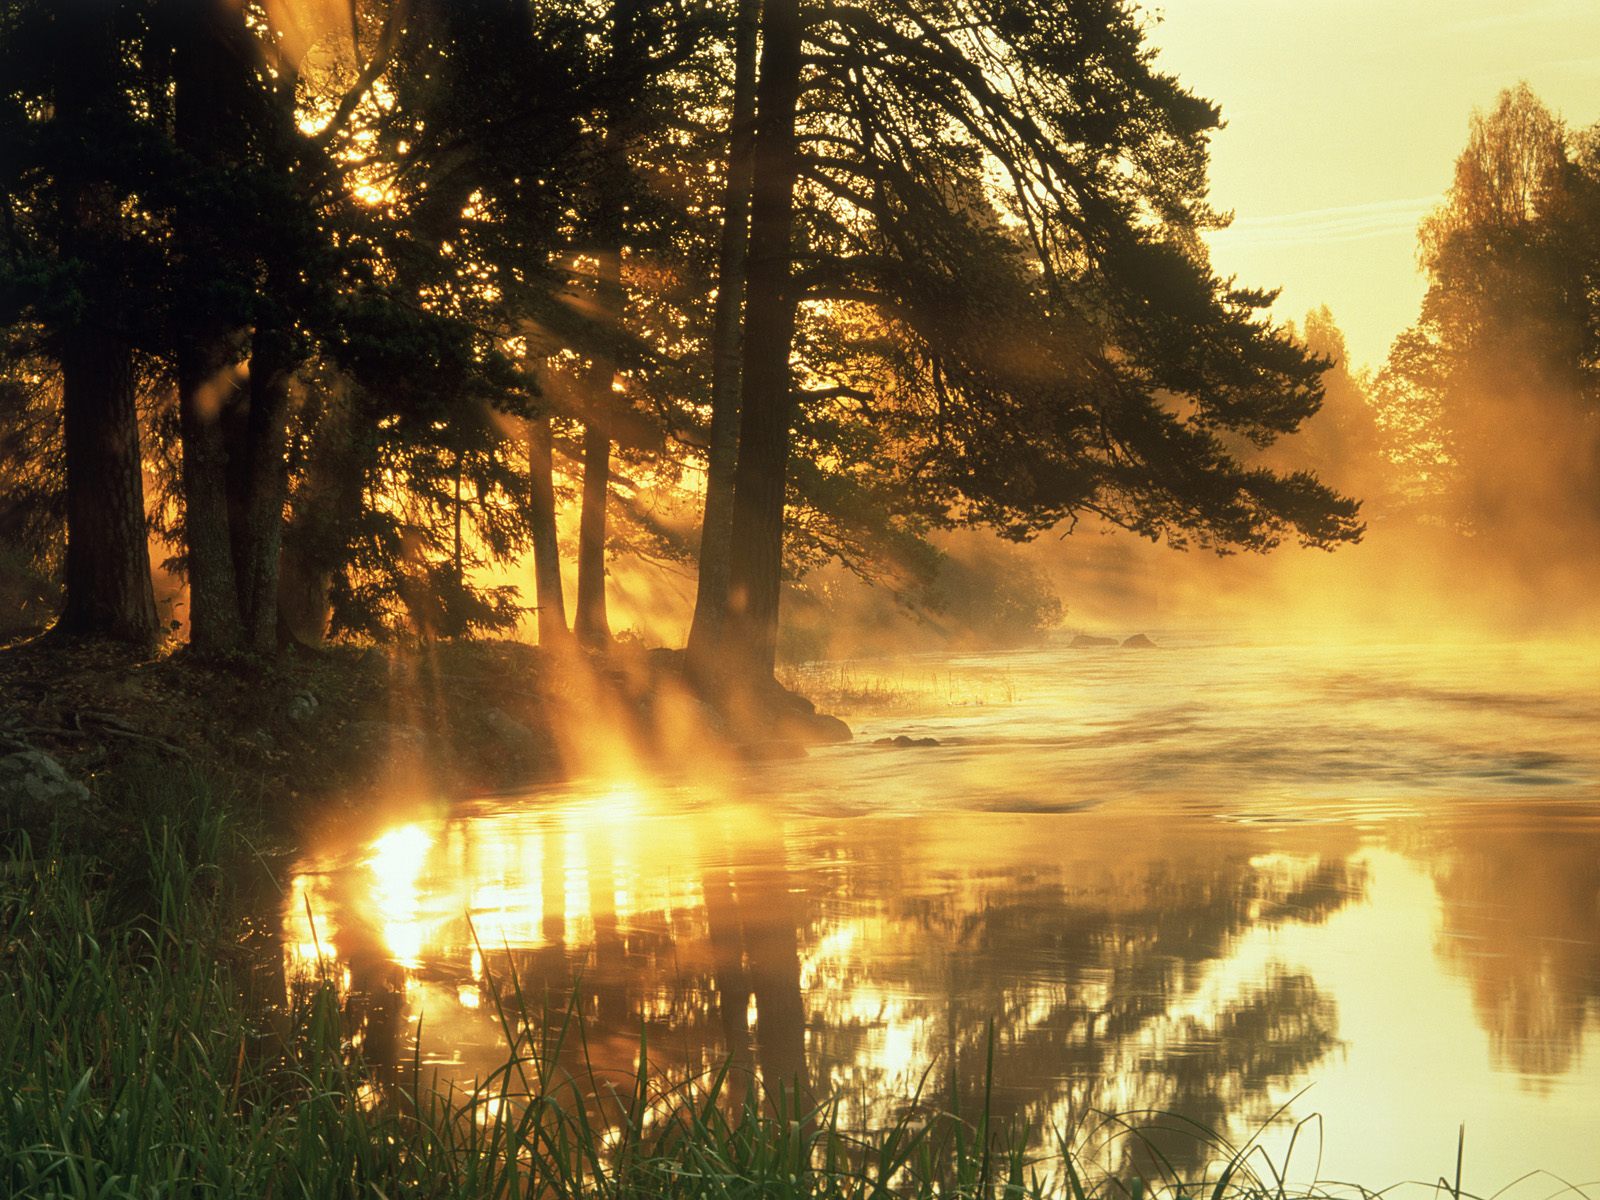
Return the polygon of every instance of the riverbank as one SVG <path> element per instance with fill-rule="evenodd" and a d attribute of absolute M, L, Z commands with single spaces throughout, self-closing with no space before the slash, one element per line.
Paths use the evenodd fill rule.
<path fill-rule="evenodd" d="M 733 760 L 801 755 L 809 745 L 850 739 L 850 729 L 776 683 L 752 695 L 696 686 L 678 653 L 620 644 L 607 653 L 553 652 L 510 641 L 443 643 L 408 650 L 348 647 L 221 662 L 200 661 L 184 653 L 151 655 L 113 643 L 58 644 L 37 640 L 0 651 L 0 822 L 39 837 L 63 823 L 93 837 L 126 835 L 106 802 L 125 778 L 170 771 L 211 780 L 218 795 L 260 811 L 267 824 L 289 831 L 335 812 L 404 797 L 470 794 L 538 783 L 621 760 L 658 764 L 713 755 Z"/>

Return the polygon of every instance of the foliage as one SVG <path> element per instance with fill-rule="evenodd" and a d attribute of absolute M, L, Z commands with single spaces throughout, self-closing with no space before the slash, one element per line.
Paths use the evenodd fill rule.
<path fill-rule="evenodd" d="M 831 357 L 806 363 L 827 385 L 817 393 L 856 401 L 856 418 L 878 427 L 885 455 L 860 461 L 863 472 L 897 471 L 897 484 L 926 522 L 988 524 L 1017 539 L 1089 513 L 1172 543 L 1268 549 L 1287 536 L 1326 547 L 1357 536 L 1356 508 L 1308 475 L 1245 467 L 1221 442 L 1224 433 L 1266 446 L 1317 410 L 1322 364 L 1257 315 L 1271 298 L 1214 278 L 1197 234 L 1217 220 L 1205 204 L 1205 144 L 1218 112 L 1153 68 L 1134 15 L 1108 6 L 976 2 L 957 6 L 859 5 L 829 7 L 807 33 L 815 69 L 803 108 L 804 179 L 812 204 L 804 223 L 810 348 L 827 340 L 814 326 L 844 315 Z"/>
<path fill-rule="evenodd" d="M 303 615 L 312 634 L 454 636 L 510 626 L 526 611 L 521 597 L 483 579 L 528 549 L 532 536 L 524 419 L 551 418 L 566 492 L 578 471 L 582 426 L 602 421 L 616 446 L 613 543 L 655 558 L 687 558 L 688 542 L 651 516 L 651 496 L 690 481 L 705 447 L 716 248 L 724 204 L 733 28 L 727 6 L 362 0 L 341 15 L 317 5 L 121 2 L 105 11 L 113 70 L 86 116 L 63 123 L 63 89 L 87 36 L 54 5 L 30 0 L 6 8 L 0 57 L 5 240 L 0 249 L 0 313 L 33 388 L 0 404 L 32 414 L 25 437 L 49 440 L 62 338 L 81 323 L 112 332 L 136 357 L 149 396 L 142 448 L 158 533 L 186 569 L 197 538 L 185 474 L 225 458 L 227 525 L 237 561 L 283 534 L 280 610 Z M 952 5 L 861 2 L 804 6 L 807 67 L 800 107 L 798 417 L 789 487 L 788 568 L 796 574 L 837 559 L 862 576 L 922 589 L 938 560 L 927 539 L 939 527 L 983 524 L 1019 540 L 1090 513 L 1170 543 L 1267 550 L 1287 539 L 1328 547 L 1358 536 L 1356 506 L 1304 470 L 1248 457 L 1317 411 L 1322 364 L 1260 314 L 1270 297 L 1213 276 L 1199 233 L 1219 220 L 1205 202 L 1206 142 L 1220 115 L 1154 66 L 1136 12 L 1100 1 L 968 0 Z M 0 445 L 8 538 L 25 523 L 28 556 L 61 539 L 55 450 L 17 449 Z M 180 359 L 203 350 L 219 397 L 220 449 L 187 446 L 173 403 Z M 599 304 L 600 253 L 616 243 L 622 299 Z M 63 196 L 93 194 L 97 220 Z M 201 28 L 216 56 L 193 54 Z"/>
<path fill-rule="evenodd" d="M 1575 139 L 1525 84 L 1502 93 L 1492 111 L 1474 114 L 1449 194 L 1420 230 L 1420 258 L 1430 282 L 1417 324 L 1397 339 L 1376 384 L 1386 419 L 1408 434 L 1418 477 L 1449 517 L 1469 533 L 1498 535 L 1510 546 L 1539 551 L 1525 536 L 1534 527 L 1567 528 L 1600 515 L 1600 253 L 1600 164 L 1593 133 Z"/>

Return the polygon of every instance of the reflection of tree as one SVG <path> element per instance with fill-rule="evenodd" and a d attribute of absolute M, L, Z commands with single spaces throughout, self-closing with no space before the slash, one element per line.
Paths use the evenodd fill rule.
<path fill-rule="evenodd" d="M 1600 907 L 1600 835 L 1593 830 L 1552 827 L 1547 809 L 1514 814 L 1511 821 L 1473 824 L 1454 831 L 1433 874 L 1444 911 L 1445 931 L 1440 943 L 1440 955 L 1470 981 L 1478 1018 L 1490 1035 L 1496 1062 L 1529 1076 L 1557 1076 L 1574 1066 L 1588 1017 L 1600 1000 L 1600 939 L 1596 932 Z"/>
<path fill-rule="evenodd" d="M 972 1113 L 982 1102 L 988 1021 L 995 1027 L 993 1115 L 1032 1128 L 1071 1126 L 1092 1111 L 1162 1110 L 1227 1135 L 1235 1122 L 1270 1116 L 1270 1089 L 1288 1085 L 1335 1045 L 1333 1005 L 1307 977 L 1276 974 L 1265 981 L 1237 980 L 1238 994 L 1220 996 L 1220 1008 L 1180 1014 L 1212 972 L 1222 970 L 1235 939 L 1254 924 L 1321 919 L 1362 890 L 1364 878 L 1342 860 L 1312 860 L 1293 872 L 1252 861 L 1242 848 L 1208 862 L 1158 861 L 1141 875 L 1104 891 L 1084 890 L 1036 876 L 1030 883 L 991 881 L 979 905 L 968 911 L 918 904 L 909 915 L 930 951 L 908 962 L 893 984 L 866 963 L 852 986 L 811 998 L 816 1058 L 852 1066 L 831 1076 L 859 1096 L 893 1101 L 906 1085 L 861 1049 L 869 1042 L 873 1023 L 849 1018 L 859 992 L 904 990 L 926 999 L 895 1017 L 900 1024 L 939 1020 L 948 1052 L 932 1089 Z M 1193 1168 L 1208 1156 L 1199 1138 L 1148 1132 L 1175 1168 Z"/>
<path fill-rule="evenodd" d="M 1210 1022 L 1186 1017 L 1170 1040 L 1205 1049 L 1205 1053 L 1176 1054 L 1144 1065 L 1144 1084 L 1161 1114 L 1136 1121 L 1137 1136 L 1127 1140 L 1125 1165 L 1147 1177 L 1164 1163 L 1187 1173 L 1200 1169 L 1211 1157 L 1201 1131 L 1228 1133 L 1237 1141 L 1274 1114 L 1273 1092 L 1287 1087 L 1338 1044 L 1334 1006 L 1306 975 L 1275 972 L 1264 985 L 1253 987 Z"/>
<path fill-rule="evenodd" d="M 1365 886 L 1342 852 L 1261 857 L 1250 832 L 1207 833 L 1203 848 L 1183 834 L 1136 848 L 1119 844 L 1120 829 L 1057 854 L 1021 825 L 1010 841 L 971 845 L 971 861 L 951 861 L 964 842 L 918 844 L 915 826 L 848 828 L 798 857 L 775 830 L 746 835 L 737 843 L 652 852 L 600 823 L 530 834 L 486 821 L 451 825 L 429 865 L 429 887 L 459 890 L 440 902 L 413 982 L 433 997 L 425 1034 L 433 1062 L 453 1057 L 457 1076 L 485 1076 L 503 1051 L 494 1033 L 497 1012 L 527 998 L 560 1006 L 580 981 L 587 1035 L 566 1048 L 568 1070 L 622 1080 L 633 1073 L 642 1029 L 654 1064 L 672 1073 L 704 1073 L 729 1058 L 765 1079 L 840 1097 L 845 1122 L 863 1126 L 886 1120 L 927 1075 L 926 1099 L 973 1113 L 982 1103 L 987 1028 L 995 1027 L 993 1115 L 1039 1128 L 1060 1127 L 1092 1110 L 1163 1109 L 1226 1132 L 1231 1121 L 1260 1119 L 1270 1099 L 1335 1045 L 1332 1003 L 1303 975 L 1229 978 L 1227 965 L 1238 937 L 1255 925 L 1322 920 Z M 463 913 L 476 903 L 485 936 L 480 969 Z M 1174 1165 L 1192 1164 L 1204 1147 L 1161 1143 Z M 353 886 L 326 890 L 330 903 L 361 908 Z M 369 957 L 371 949 L 345 938 L 339 952 Z M 519 904 L 538 908 L 538 918 L 507 912 Z M 453 1002 L 458 986 L 478 1007 Z"/>

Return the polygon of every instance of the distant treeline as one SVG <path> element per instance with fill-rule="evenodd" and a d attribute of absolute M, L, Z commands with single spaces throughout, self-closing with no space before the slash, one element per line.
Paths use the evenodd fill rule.
<path fill-rule="evenodd" d="M 1266 550 L 1286 539 L 1328 547 L 1359 537 L 1358 504 L 1300 470 L 1257 454 L 1318 410 L 1327 362 L 1263 315 L 1271 296 L 1216 277 L 1205 253 L 1207 144 L 1220 113 L 1155 67 L 1137 15 L 1099 0 L 774 0 L 566 3 L 556 0 L 124 0 L 85 4 L 16 0 L 0 10 L 0 556 L 6 604 L 52 618 L 61 631 L 149 640 L 159 633 L 149 545 L 186 589 L 193 649 L 219 654 L 335 635 L 436 637 L 507 628 L 536 606 L 541 637 L 605 644 L 607 556 L 622 549 L 698 567 L 691 659 L 705 668 L 771 672 L 782 579 L 831 560 L 896 583 L 931 576 L 937 530 L 986 526 L 1018 541 L 1083 516 L 1179 544 Z M 1546 227 L 1556 175 L 1588 189 L 1594 173 L 1554 143 L 1506 228 Z M 1462 198 L 1429 237 L 1435 275 L 1454 270 L 1479 213 Z M 1413 359 L 1461 352 L 1445 301 L 1431 302 Z M 557 528 L 576 525 L 577 588 L 569 623 Z M 1398 352 L 1379 386 L 1420 388 L 1437 377 Z M 484 581 L 531 550 L 534 595 Z M 704 500 L 690 522 L 664 517 L 656 498 L 673 491 Z M 1566 252 L 1525 252 L 1573 269 Z"/>
<path fill-rule="evenodd" d="M 1397 337 L 1377 371 L 1353 369 L 1331 312 L 1310 313 L 1299 334 L 1310 350 L 1335 364 L 1324 378 L 1325 406 L 1300 434 L 1266 449 L 1262 459 L 1280 470 L 1309 469 L 1335 488 L 1363 498 L 1363 517 L 1372 529 L 1435 530 L 1431 545 L 1454 570 L 1458 601 L 1465 571 L 1497 576 L 1470 580 L 1483 593 L 1504 596 L 1507 579 L 1521 580 L 1525 598 L 1552 605 L 1582 597 L 1594 573 L 1594 547 L 1600 539 L 1600 127 L 1572 132 L 1524 84 L 1501 93 L 1491 110 L 1473 113 L 1450 189 L 1418 231 L 1418 258 L 1429 283 L 1416 323 Z"/>
<path fill-rule="evenodd" d="M 1475 114 L 1446 199 L 1420 228 L 1418 254 L 1430 282 L 1417 322 L 1394 342 L 1386 363 L 1371 384 L 1376 408 L 1393 432 L 1390 441 L 1410 499 L 1471 536 L 1495 540 L 1508 563 L 1531 571 L 1550 558 L 1585 564 L 1600 521 L 1600 124 L 1575 135 L 1524 84 L 1502 93 L 1492 111 Z"/>

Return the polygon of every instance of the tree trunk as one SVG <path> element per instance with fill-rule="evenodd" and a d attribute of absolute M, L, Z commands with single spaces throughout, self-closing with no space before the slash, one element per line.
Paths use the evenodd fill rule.
<path fill-rule="evenodd" d="M 589 392 L 584 437 L 584 469 L 578 555 L 578 574 L 574 632 L 580 644 L 597 649 L 610 642 L 605 588 L 607 508 L 610 482 L 611 418 L 618 399 L 613 387 L 617 378 L 616 365 L 605 349 L 597 349 L 588 373 Z M 621 325 L 623 304 L 620 260 L 621 210 L 609 196 L 600 203 L 595 226 L 608 241 L 596 252 L 595 310 L 601 339 L 615 335 Z"/>
<path fill-rule="evenodd" d="M 594 648 L 604 647 L 610 640 L 605 590 L 606 507 L 609 493 L 611 440 L 607 421 L 600 411 L 591 411 L 584 431 L 584 468 L 578 556 L 578 576 L 574 632 L 580 644 Z M 592 371 L 596 409 L 610 403 L 609 395 L 602 398 L 598 394 L 602 384 L 609 393 L 612 374 L 609 369 Z"/>
<path fill-rule="evenodd" d="M 227 455 L 222 432 L 221 413 L 235 387 L 224 344 L 202 342 L 180 350 L 178 363 L 182 485 L 189 589 L 190 644 L 198 653 L 209 654 L 232 652 L 242 647 L 243 633 L 228 516 Z"/>
<path fill-rule="evenodd" d="M 696 603 L 688 641 L 690 663 L 699 665 L 715 654 L 727 613 L 733 510 L 733 490 L 739 431 L 741 370 L 741 334 L 748 250 L 751 173 L 760 0 L 739 0 L 734 47 L 735 72 L 723 225 L 719 246 L 717 290 L 713 322 L 711 404 L 706 491 L 699 559 Z"/>
<path fill-rule="evenodd" d="M 540 646 L 549 647 L 563 643 L 568 633 L 565 614 L 553 482 L 553 451 L 550 418 L 546 413 L 530 419 L 528 430 L 530 501 L 539 640 Z"/>
<path fill-rule="evenodd" d="M 218 262 L 224 261 L 230 231 L 219 228 L 214 202 L 205 196 L 213 176 L 229 169 L 242 115 L 238 100 L 242 67 L 237 54 L 237 16 L 218 0 L 177 4 L 172 12 L 175 142 L 197 176 L 185 182 L 176 206 L 174 234 L 186 287 L 176 319 L 178 392 L 188 581 L 190 590 L 190 644 L 205 654 L 233 652 L 243 645 L 243 633 L 229 516 L 228 457 L 222 422 L 224 406 L 235 402 L 234 349 L 237 335 L 203 295 L 194 294 Z"/>
<path fill-rule="evenodd" d="M 360 409 L 348 395 L 323 395 L 314 399 L 315 409 L 306 419 L 312 437 L 300 482 L 292 501 L 292 515 L 284 530 L 277 595 L 279 642 L 319 646 L 327 635 L 332 613 L 332 586 L 335 574 L 346 564 L 363 508 L 365 484 L 372 470 L 376 449 L 370 414 Z"/>
<path fill-rule="evenodd" d="M 242 471 L 244 500 L 238 511 L 242 529 L 235 530 L 240 610 L 247 646 L 264 655 L 276 649 L 279 634 L 278 597 L 288 483 L 288 444 L 291 376 L 301 363 L 290 317 L 298 268 L 290 252 L 273 245 L 266 248 L 265 305 L 259 310 L 251 340 L 249 406 Z M 295 159 L 297 68 L 286 62 L 279 62 L 266 131 L 269 160 L 278 171 L 290 172 Z"/>
<path fill-rule="evenodd" d="M 585 421 L 583 486 L 578 556 L 578 575 L 574 632 L 580 644 L 598 649 L 610 641 L 605 589 L 606 508 L 609 494 L 612 414 L 618 402 L 614 388 L 617 378 L 616 365 L 603 343 L 620 332 L 624 306 L 621 263 L 628 165 L 622 126 L 631 113 L 620 100 L 604 111 L 600 164 L 591 184 L 585 221 L 595 263 L 594 304 L 598 334 L 589 372 L 589 406 Z M 620 78 L 636 69 L 635 35 L 641 0 L 616 0 L 611 6 L 613 25 L 610 64 L 612 74 Z"/>
<path fill-rule="evenodd" d="M 132 351 L 126 339 L 114 332 L 117 301 L 90 290 L 91 309 L 62 334 L 57 350 L 61 370 L 67 494 L 67 532 L 64 609 L 55 628 L 63 634 L 112 637 L 139 643 L 154 642 L 157 624 L 149 561 Z M 57 77 L 55 125 L 84 141 L 119 108 L 119 53 L 113 8 L 97 5 L 74 17 L 80 40 Z M 60 178 L 62 258 L 94 267 L 102 246 L 122 240 L 117 198 L 108 181 L 71 173 Z"/>
<path fill-rule="evenodd" d="M 791 287 L 791 244 L 798 162 L 795 131 L 802 62 L 802 26 L 798 0 L 767 0 L 763 16 L 761 65 L 753 172 L 739 451 L 736 468 L 728 615 L 721 646 L 724 664 L 756 680 L 770 677 L 775 665 L 782 558 L 786 473 L 794 405 L 790 362 L 797 301 Z"/>
<path fill-rule="evenodd" d="M 280 328 L 257 328 L 252 341 L 245 495 L 240 576 L 237 582 L 246 643 L 257 652 L 268 653 L 275 649 L 278 631 L 277 596 L 288 479 L 286 450 L 292 356 L 289 334 Z"/>
<path fill-rule="evenodd" d="M 79 328 L 66 336 L 61 354 L 67 485 L 67 540 L 65 570 L 65 605 L 56 629 L 72 635 L 107 636 L 139 643 L 152 643 L 158 630 L 148 552 L 132 354 L 125 343 L 103 331 Z"/>

